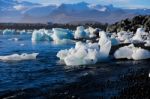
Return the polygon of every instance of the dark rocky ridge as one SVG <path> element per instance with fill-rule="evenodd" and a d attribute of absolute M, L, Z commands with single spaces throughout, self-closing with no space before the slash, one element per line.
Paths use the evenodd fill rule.
<path fill-rule="evenodd" d="M 100 29 L 105 30 L 109 32 L 118 32 L 122 30 L 127 31 L 135 32 L 137 28 L 141 27 L 145 28 L 145 29 L 148 33 L 150 30 L 150 15 L 146 15 L 144 16 L 141 15 L 137 16 L 131 19 L 128 18 L 124 20 L 117 22 L 114 24 L 112 24 L 108 25 L 107 23 L 105 24 L 97 22 L 91 22 L 93 21 L 87 22 L 89 21 L 85 22 L 77 22 L 76 24 L 72 23 L 64 24 L 55 24 L 51 23 L 46 24 L 34 23 L 0 23 L 0 29 L 7 29 L 5 28 L 14 29 L 40 29 L 42 28 L 49 29 L 57 27 L 62 28 L 76 29 L 77 26 L 81 25 L 86 27 L 90 26 L 94 28 L 102 28 Z"/>
<path fill-rule="evenodd" d="M 140 16 L 137 16 L 131 19 L 128 18 L 119 22 L 117 22 L 114 24 L 110 25 L 107 27 L 107 31 L 112 32 L 118 32 L 122 30 L 127 31 L 135 32 L 137 28 L 143 27 L 148 33 L 150 30 L 150 15 L 146 15 L 144 16 L 138 15 Z"/>
<path fill-rule="evenodd" d="M 84 23 L 80 22 L 82 23 L 73 24 L 69 23 L 71 24 L 61 24 L 49 23 L 45 24 L 37 23 L 0 23 L 0 29 L 3 29 L 1 30 L 6 29 L 13 29 L 17 30 L 28 29 L 34 29 L 32 30 L 37 29 L 45 29 L 60 28 L 66 28 L 74 30 L 76 29 L 76 27 L 81 25 L 85 27 L 89 27 L 90 26 L 94 28 L 99 28 L 103 30 L 107 30 L 106 29 L 108 25 L 109 24 L 104 24 L 100 23 L 96 22 L 98 23 L 94 22 L 94 23 L 92 22 Z"/>

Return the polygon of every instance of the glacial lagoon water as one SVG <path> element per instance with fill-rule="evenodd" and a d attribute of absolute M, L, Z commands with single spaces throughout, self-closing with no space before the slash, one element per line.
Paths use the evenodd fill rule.
<path fill-rule="evenodd" d="M 9 61 L 5 62 L 0 60 L 0 96 L 1 98 L 13 96 L 16 97 L 20 95 L 20 96 L 35 97 L 41 98 L 46 97 L 50 97 L 55 89 L 62 89 L 58 91 L 58 93 L 65 93 L 67 89 L 63 87 L 66 86 L 70 84 L 75 83 L 79 84 L 79 88 L 75 88 L 77 90 L 75 90 L 73 86 L 70 90 L 74 90 L 74 91 L 71 91 L 71 94 L 81 96 L 93 97 L 94 96 L 102 96 L 107 97 L 111 95 L 116 95 L 119 89 L 114 88 L 115 86 L 113 88 L 109 88 L 102 92 L 98 89 L 95 88 L 95 87 L 97 83 L 99 84 L 103 83 L 108 80 L 113 81 L 117 80 L 121 76 L 127 73 L 131 70 L 131 71 L 135 71 L 139 69 L 146 69 L 147 77 L 150 70 L 149 64 L 149 60 L 133 61 L 132 60 L 120 61 L 121 60 L 115 61 L 115 60 L 105 63 L 98 63 L 94 65 L 85 66 L 71 67 L 71 68 L 60 62 L 56 55 L 59 50 L 73 47 L 73 45 L 58 45 L 54 44 L 51 42 L 32 42 L 31 39 L 31 35 L 14 35 L 8 36 L 4 35 L 0 35 L 0 56 L 6 55 L 10 55 L 15 53 L 19 54 L 24 53 L 39 53 L 39 54 L 35 60 L 16 61 Z M 120 88 L 125 87 L 124 83 L 120 86 Z M 42 93 L 48 93 L 49 96 L 45 95 L 41 94 Z M 38 92 L 33 91 L 33 89 L 37 89 Z M 18 40 L 17 40 L 13 38 L 18 38 Z M 86 87 L 85 90 L 84 89 L 83 91 L 84 87 Z M 30 91 L 25 91 L 27 90 L 32 90 Z M 57 92 L 55 92 L 54 95 L 56 94 Z M 26 93 L 30 93 L 31 94 L 26 94 Z M 20 92 L 24 92 L 20 94 Z"/>

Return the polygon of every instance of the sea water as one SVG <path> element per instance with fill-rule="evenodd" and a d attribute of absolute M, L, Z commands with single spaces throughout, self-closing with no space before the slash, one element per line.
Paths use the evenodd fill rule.
<path fill-rule="evenodd" d="M 13 35 L 9 36 L 5 35 L 0 35 L 0 56 L 2 56 L 14 54 L 29 53 L 27 54 L 34 53 L 39 53 L 39 54 L 36 59 L 32 60 L 12 61 L 4 61 L 0 60 L 0 97 L 15 95 L 21 91 L 28 89 L 28 90 L 33 89 L 38 89 L 39 93 L 35 93 L 31 91 L 30 94 L 35 95 L 35 97 L 41 97 L 37 94 L 44 92 L 49 92 L 54 89 L 59 88 L 57 89 L 62 88 L 62 87 L 75 82 L 80 84 L 80 78 L 87 77 L 87 79 L 82 79 L 83 82 L 84 80 L 84 84 L 89 83 L 95 82 L 100 83 L 107 80 L 114 80 L 118 79 L 118 76 L 125 73 L 129 69 L 133 69 L 135 70 L 139 68 L 148 68 L 148 72 L 150 69 L 148 66 L 149 64 L 149 60 L 135 61 L 130 60 L 126 61 L 113 61 L 105 63 L 98 63 L 94 65 L 84 66 L 80 66 L 71 68 L 67 66 L 56 57 L 57 52 L 60 50 L 65 49 L 69 49 L 75 45 L 72 44 L 68 45 L 57 45 L 52 42 L 45 41 L 37 42 L 32 42 L 31 39 L 31 35 Z M 97 90 L 92 90 L 92 86 L 90 86 L 85 89 L 84 95 L 90 95 L 92 94 L 93 96 L 98 95 L 108 96 L 108 94 L 112 93 L 112 94 L 116 93 L 116 90 L 112 89 L 102 93 Z M 92 77 L 86 76 L 88 75 L 92 75 Z M 78 94 L 82 95 L 82 92 Z M 91 91 L 86 91 L 89 90 Z"/>

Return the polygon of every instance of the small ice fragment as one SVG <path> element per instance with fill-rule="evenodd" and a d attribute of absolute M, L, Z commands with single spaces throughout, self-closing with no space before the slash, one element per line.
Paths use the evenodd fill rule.
<path fill-rule="evenodd" d="M 18 55 L 20 54 L 15 54 L 4 56 L 0 56 L 0 60 L 5 61 L 16 61 L 27 60 L 31 60 L 36 59 L 36 58 L 39 53 L 31 53 L 33 54 L 21 53 L 23 54 Z"/>

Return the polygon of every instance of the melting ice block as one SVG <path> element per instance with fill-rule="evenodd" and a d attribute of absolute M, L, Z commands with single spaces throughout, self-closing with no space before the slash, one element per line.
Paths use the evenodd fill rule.
<path fill-rule="evenodd" d="M 147 50 L 140 48 L 138 48 L 134 50 L 132 56 L 133 59 L 136 60 L 149 59 L 150 57 L 150 52 Z"/>
<path fill-rule="evenodd" d="M 19 54 L 15 54 L 4 56 L 0 56 L 0 60 L 5 61 L 15 61 L 28 60 L 36 59 L 36 58 L 38 54 L 39 53 L 26 54 L 28 53 L 24 53 L 20 55 Z"/>
<path fill-rule="evenodd" d="M 149 59 L 150 57 L 150 52 L 147 50 L 140 48 L 134 47 L 134 46 L 132 43 L 131 45 L 122 47 L 117 50 L 114 54 L 114 57 L 117 59 L 122 59 L 123 58 L 136 60 Z"/>
<path fill-rule="evenodd" d="M 131 45 L 128 45 L 130 46 L 125 46 L 120 48 L 114 53 L 114 57 L 117 59 L 132 59 L 133 50 L 131 49 L 135 46 Z"/>

